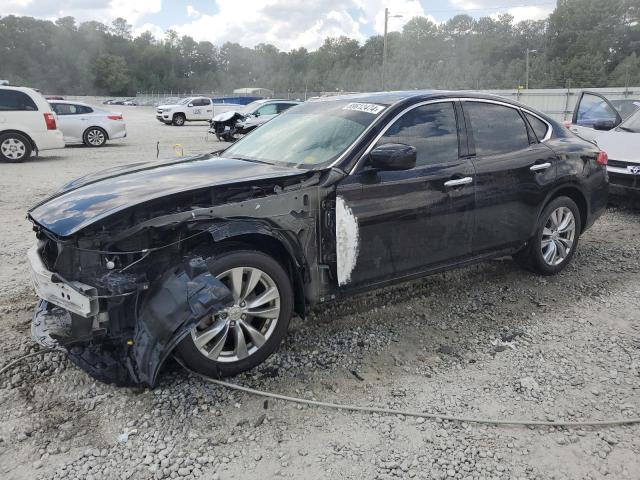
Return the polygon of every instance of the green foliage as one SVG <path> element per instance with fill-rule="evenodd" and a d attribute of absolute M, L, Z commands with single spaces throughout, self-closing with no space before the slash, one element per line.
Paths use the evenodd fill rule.
<path fill-rule="evenodd" d="M 346 37 L 327 38 L 316 51 L 310 52 L 303 48 L 282 52 L 272 45 L 260 44 L 251 49 L 230 41 L 218 47 L 207 41 L 200 42 L 171 30 L 159 41 L 148 31 L 133 39 L 131 25 L 123 18 L 116 19 L 109 26 L 94 21 L 77 24 L 73 17 L 61 17 L 54 22 L 26 17 L 7 16 L 0 19 L 0 78 L 39 88 L 48 93 L 132 95 L 139 91 L 192 91 L 228 93 L 234 88 L 252 86 L 269 88 L 277 92 L 357 91 L 378 90 L 381 86 L 383 38 L 377 34 L 362 43 Z M 530 59 L 530 88 L 623 86 L 640 84 L 640 2 L 636 0 L 559 0 L 556 8 L 547 20 L 515 22 L 511 15 L 475 19 L 467 15 L 459 15 L 440 25 L 421 17 L 412 18 L 400 32 L 390 32 L 388 39 L 387 89 L 445 88 L 461 89 L 514 88 L 525 83 L 525 51 L 535 50 Z"/>

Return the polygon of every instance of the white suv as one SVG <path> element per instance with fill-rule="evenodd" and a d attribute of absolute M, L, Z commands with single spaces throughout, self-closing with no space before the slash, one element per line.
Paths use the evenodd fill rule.
<path fill-rule="evenodd" d="M 163 123 L 181 126 L 187 121 L 208 121 L 213 115 L 213 104 L 211 99 L 206 97 L 187 97 L 172 105 L 161 105 L 157 107 L 156 118 Z"/>
<path fill-rule="evenodd" d="M 0 161 L 9 162 L 21 162 L 27 160 L 33 152 L 64 147 L 63 134 L 57 129 L 56 117 L 47 101 L 39 93 L 32 89 L 21 87 L 0 86 Z"/>

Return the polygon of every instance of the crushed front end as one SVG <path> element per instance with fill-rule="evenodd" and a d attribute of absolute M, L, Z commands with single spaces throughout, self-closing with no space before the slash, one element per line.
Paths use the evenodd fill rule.
<path fill-rule="evenodd" d="M 38 243 L 28 251 L 28 257 L 33 283 L 40 300 L 35 312 L 32 324 L 32 336 L 40 344 L 46 347 L 66 350 L 71 360 L 94 377 L 104 382 L 120 385 L 145 384 L 151 386 L 155 384 L 159 368 L 172 349 L 200 319 L 225 307 L 232 297 L 229 290 L 209 272 L 205 261 L 199 257 L 184 258 L 178 262 L 179 252 L 168 249 L 162 253 L 153 252 L 154 262 L 148 261 L 152 253 L 151 249 L 110 251 L 97 250 L 91 242 L 78 239 L 62 239 L 35 224 Z"/>

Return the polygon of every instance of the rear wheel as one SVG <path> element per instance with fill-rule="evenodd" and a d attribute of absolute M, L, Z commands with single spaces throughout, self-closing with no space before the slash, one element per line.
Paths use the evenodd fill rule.
<path fill-rule="evenodd" d="M 183 126 L 186 120 L 184 115 L 182 114 L 175 114 L 173 118 L 173 125 L 178 126 Z"/>
<path fill-rule="evenodd" d="M 84 144 L 90 147 L 100 147 L 104 146 L 107 140 L 107 135 L 105 131 L 101 128 L 97 127 L 91 127 L 86 130 L 83 136 L 83 140 Z"/>
<path fill-rule="evenodd" d="M 526 248 L 517 253 L 514 257 L 520 264 L 538 273 L 545 275 L 552 275 L 558 273 L 566 267 L 573 257 L 577 248 L 578 244 L 581 221 L 579 210 L 574 201 L 568 197 L 558 197 L 549 203 L 540 216 L 536 232 Z"/>
<path fill-rule="evenodd" d="M 216 378 L 235 375 L 259 365 L 274 352 L 286 334 L 293 308 L 293 291 L 288 276 L 282 266 L 272 258 L 260 252 L 244 250 L 220 254 L 208 261 L 210 271 L 233 292 L 234 304 L 202 320 L 178 345 L 177 352 L 189 367 L 203 374 Z"/>
<path fill-rule="evenodd" d="M 22 162 L 26 160 L 30 157 L 32 149 L 29 141 L 25 136 L 18 133 L 8 133 L 0 135 L 0 160 L 5 162 L 16 163 Z"/>

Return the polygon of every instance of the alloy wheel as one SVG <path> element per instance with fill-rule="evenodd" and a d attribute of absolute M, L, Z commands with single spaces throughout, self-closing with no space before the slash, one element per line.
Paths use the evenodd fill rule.
<path fill-rule="evenodd" d="M 575 239 L 576 227 L 575 217 L 570 209 L 566 207 L 559 207 L 553 211 L 548 218 L 542 233 L 541 247 L 543 260 L 549 265 L 556 266 L 562 263 L 571 253 Z"/>
<path fill-rule="evenodd" d="M 274 332 L 280 315 L 280 292 L 274 280 L 262 270 L 252 267 L 236 267 L 222 273 L 216 277 L 229 288 L 233 295 L 234 304 L 201 321 L 191 332 L 192 339 L 199 352 L 210 360 L 221 362 L 235 362 L 245 359 L 259 350 Z"/>
<path fill-rule="evenodd" d="M 26 152 L 26 145 L 20 140 L 16 138 L 7 138 L 0 146 L 0 150 L 5 157 L 11 160 L 15 161 L 20 159 L 25 156 Z"/>
<path fill-rule="evenodd" d="M 105 141 L 105 135 L 101 130 L 97 129 L 91 129 L 87 134 L 87 140 L 91 145 L 96 146 L 101 146 Z"/>

